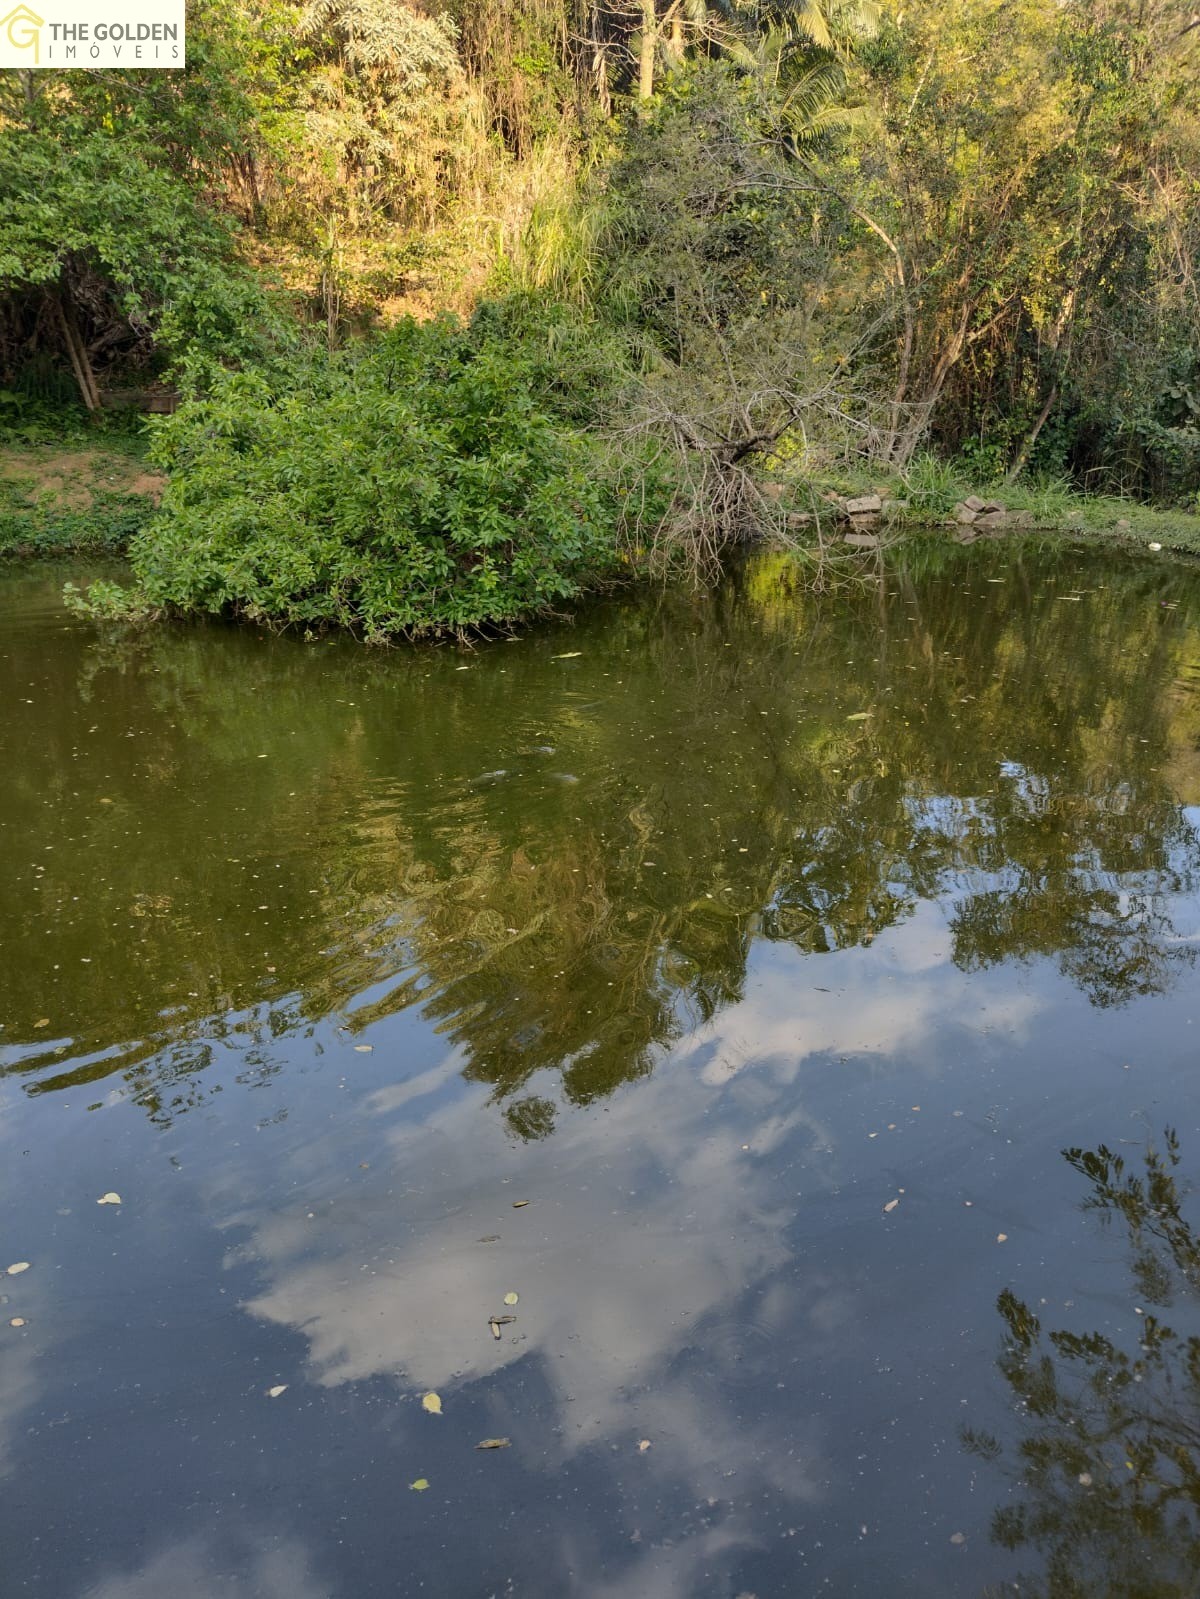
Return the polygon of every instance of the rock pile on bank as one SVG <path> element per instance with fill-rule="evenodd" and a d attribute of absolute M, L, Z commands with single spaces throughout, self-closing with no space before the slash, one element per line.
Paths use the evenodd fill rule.
<path fill-rule="evenodd" d="M 981 537 L 994 538 L 1002 537 L 1010 532 L 1031 527 L 1033 523 L 1032 513 L 1024 511 L 1013 511 L 997 500 L 988 500 L 972 495 L 957 504 L 954 509 L 950 525 L 956 528 L 956 538 L 959 543 L 968 544 Z"/>

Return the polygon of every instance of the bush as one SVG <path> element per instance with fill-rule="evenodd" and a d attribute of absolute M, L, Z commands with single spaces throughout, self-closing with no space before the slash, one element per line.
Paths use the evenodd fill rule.
<path fill-rule="evenodd" d="M 202 383 L 212 368 L 235 361 L 261 359 L 290 343 L 293 336 L 260 281 L 236 259 L 234 229 L 204 203 L 180 177 L 155 165 L 145 146 L 92 133 L 67 149 L 50 133 L 6 126 L 0 122 L 0 351 L 0 370 L 18 377 L 45 354 L 47 337 L 57 353 L 57 372 L 64 380 L 79 356 L 86 366 L 98 349 L 102 368 L 92 378 L 105 381 L 112 373 L 169 370 L 183 383 Z M 83 396 L 94 409 L 99 395 Z"/>
<path fill-rule="evenodd" d="M 223 614 L 311 627 L 340 624 L 372 639 L 479 628 L 547 609 L 616 572 L 618 503 L 592 436 L 566 418 L 582 404 L 577 384 L 548 384 L 545 348 L 505 331 L 503 318 L 464 329 L 449 318 L 421 326 L 408 321 L 363 351 L 332 357 L 316 354 L 288 378 L 260 369 L 218 375 L 207 395 L 191 401 L 161 425 L 154 454 L 171 475 L 160 512 L 130 546 L 137 586 L 122 597 L 107 587 L 92 594 L 95 610 Z"/>

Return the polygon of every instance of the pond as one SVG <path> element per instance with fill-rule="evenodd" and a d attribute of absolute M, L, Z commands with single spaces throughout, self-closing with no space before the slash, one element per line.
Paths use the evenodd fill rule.
<path fill-rule="evenodd" d="M 0 1337 L 0 1588 L 48 1599 L 373 1599 L 377 1596 L 746 1596 L 1189 1595 L 1200 1589 L 1200 1251 L 1187 1189 L 1199 1169 L 1200 569 L 1133 555 L 916 545 L 874 582 L 823 596 L 802 592 L 785 560 L 764 558 L 713 592 L 624 597 L 488 647 L 382 651 L 212 625 L 108 637 L 62 611 L 58 568 L 1 571 L 0 1275 Z"/>

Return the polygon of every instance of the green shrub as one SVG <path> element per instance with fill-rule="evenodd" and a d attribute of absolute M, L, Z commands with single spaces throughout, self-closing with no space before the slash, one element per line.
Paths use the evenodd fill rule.
<path fill-rule="evenodd" d="M 334 357 L 315 354 L 288 378 L 259 369 L 216 375 L 208 394 L 187 404 L 160 426 L 154 455 L 171 476 L 160 512 L 130 546 L 137 586 L 123 597 L 107 589 L 92 595 L 96 610 L 223 614 L 311 627 L 340 624 L 373 639 L 484 627 L 548 609 L 617 571 L 618 500 L 591 435 L 580 425 L 580 388 L 560 368 L 558 390 L 548 380 L 546 343 L 485 319 L 472 329 L 446 319 L 421 326 L 408 321 L 364 350 Z"/>

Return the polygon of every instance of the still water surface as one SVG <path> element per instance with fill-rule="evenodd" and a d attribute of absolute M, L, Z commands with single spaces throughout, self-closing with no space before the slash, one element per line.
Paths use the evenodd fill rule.
<path fill-rule="evenodd" d="M 0 1273 L 0 1364 L 0 1590 L 6 1599 L 375 1599 L 380 1596 L 642 1599 L 1033 1595 L 1171 1599 L 1200 1592 L 1200 1251 L 1188 1189 L 1199 1168 L 1200 572 L 1162 562 L 996 549 L 914 553 L 872 591 L 813 598 L 767 560 L 710 595 L 624 600 L 490 648 L 379 652 L 211 626 L 108 638 L 62 613 L 54 568 L 0 573 Z"/>

